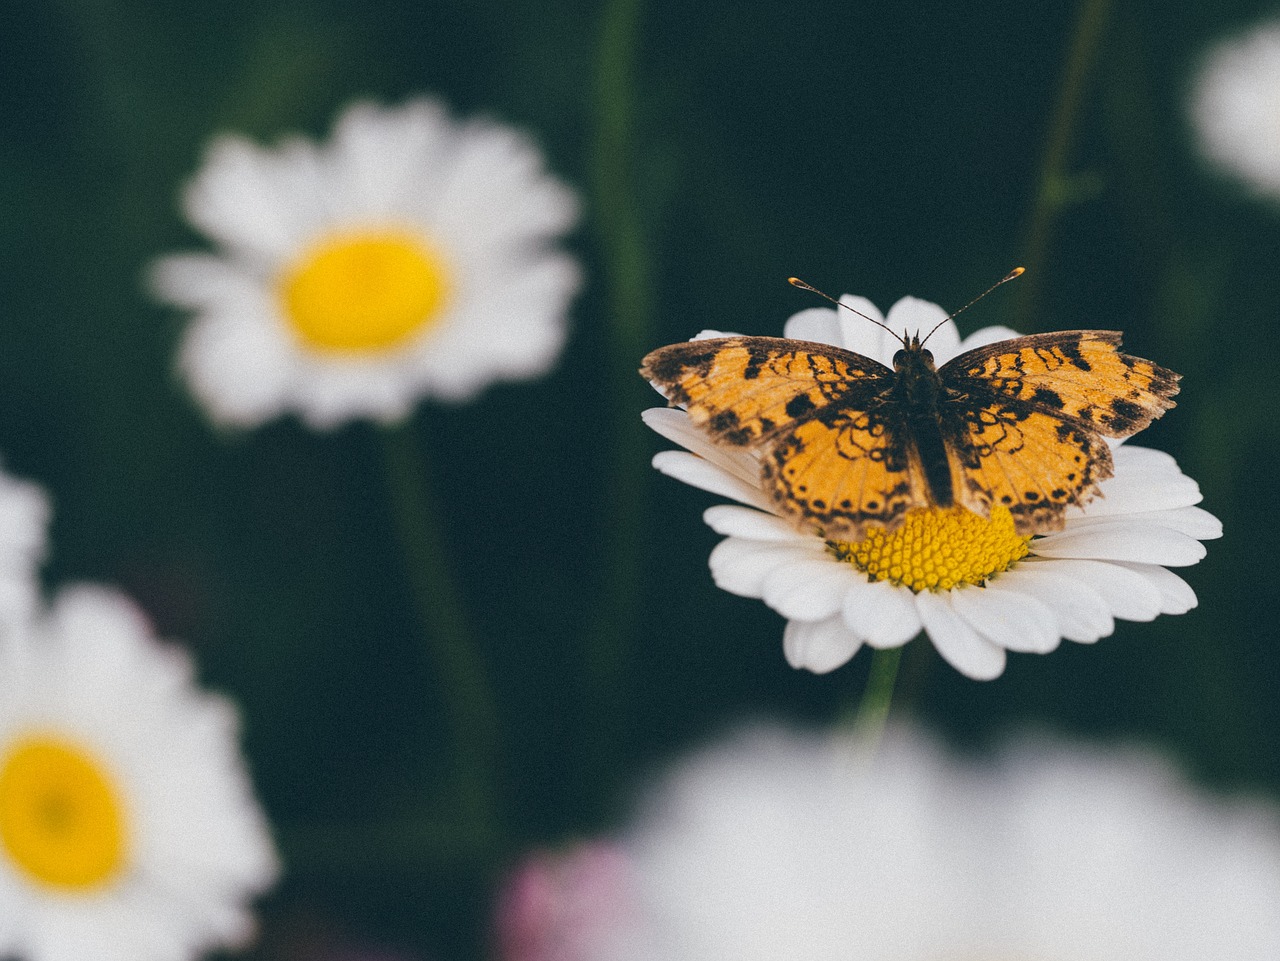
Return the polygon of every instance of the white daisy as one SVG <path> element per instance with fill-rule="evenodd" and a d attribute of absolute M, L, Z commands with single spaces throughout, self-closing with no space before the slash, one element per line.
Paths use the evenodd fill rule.
<path fill-rule="evenodd" d="M 894 535 L 876 531 L 858 544 L 834 543 L 779 516 L 761 487 L 759 461 L 749 450 L 717 446 L 692 426 L 682 410 L 654 409 L 643 413 L 648 426 L 687 450 L 660 452 L 652 462 L 661 472 L 746 506 L 720 505 L 705 511 L 707 525 L 727 537 L 711 553 L 710 566 L 716 585 L 732 593 L 760 599 L 787 619 L 783 647 L 789 664 L 823 674 L 845 664 L 864 643 L 875 648 L 900 647 L 923 629 L 953 667 L 975 680 L 1001 675 L 1008 650 L 1044 654 L 1065 639 L 1089 644 L 1113 632 L 1115 619 L 1147 621 L 1162 613 L 1184 613 L 1197 603 L 1192 589 L 1166 568 L 1196 564 L 1206 553 L 1200 541 L 1222 535 L 1218 519 L 1194 506 L 1201 498 L 1198 487 L 1165 453 L 1127 445 L 1113 446 L 1115 476 L 1101 483 L 1101 494 L 1082 509 L 1069 507 L 1065 529 L 1036 538 L 1017 537 L 1008 512 L 996 512 L 989 521 L 959 508 L 913 512 Z M 790 318 L 785 336 L 841 346 L 890 365 L 900 344 L 885 330 L 851 313 L 815 307 Z M 885 319 L 867 299 L 846 296 L 843 302 L 897 330 L 927 331 L 947 317 L 939 306 L 913 298 L 900 299 Z M 1006 327 L 988 327 L 961 341 L 955 323 L 948 320 L 935 332 L 928 345 L 939 366 L 965 350 L 1018 335 Z"/>
<path fill-rule="evenodd" d="M 1202 152 L 1211 160 L 1262 193 L 1280 197 L 1280 21 L 1260 25 L 1244 35 L 1222 42 L 1210 51 L 1198 73 L 1191 96 L 1190 113 Z"/>
<path fill-rule="evenodd" d="M 162 300 L 196 312 L 181 349 L 180 369 L 214 421 L 249 427 L 293 411 L 317 429 L 364 417 L 386 423 L 404 418 L 419 397 L 466 401 L 494 381 L 532 378 L 547 372 L 558 356 L 566 334 L 566 307 L 581 282 L 577 263 L 554 246 L 578 217 L 574 194 L 547 173 L 537 147 L 521 133 L 487 120 L 454 121 L 435 100 L 417 99 L 395 108 L 357 102 L 340 114 L 330 142 L 322 146 L 296 137 L 268 150 L 237 136 L 218 137 L 184 196 L 188 219 L 218 246 L 217 253 L 169 256 L 153 266 L 153 287 Z"/>
<path fill-rule="evenodd" d="M 918 735 L 892 730 L 869 763 L 855 742 L 758 729 L 685 762 L 662 784 L 622 843 L 630 861 L 631 912 L 591 961 L 1074 961 L 1274 961 L 1280 954 L 1280 823 L 1273 808 L 1205 795 L 1187 785 L 1165 762 L 1140 750 L 1098 750 L 1032 738 L 1010 746 L 989 763 L 960 762 Z"/>
<path fill-rule="evenodd" d="M 0 470 L 0 624 L 19 622 L 29 618 L 37 606 L 39 598 L 37 571 L 47 552 L 47 534 L 51 510 L 48 495 L 36 484 L 15 478 Z"/>
<path fill-rule="evenodd" d="M 181 650 L 157 644 L 140 613 L 124 597 L 103 589 L 81 587 L 63 590 L 47 615 L 0 639 L 0 956 L 30 961 L 172 961 L 243 942 L 254 929 L 245 901 L 271 885 L 279 872 L 276 856 L 237 748 L 238 722 L 231 703 L 194 688 L 191 662 Z"/>

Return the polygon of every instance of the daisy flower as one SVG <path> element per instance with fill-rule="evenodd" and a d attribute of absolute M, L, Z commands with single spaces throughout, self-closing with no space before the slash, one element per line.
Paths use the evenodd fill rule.
<path fill-rule="evenodd" d="M 36 484 L 15 478 L 0 470 L 0 624 L 19 622 L 29 618 L 39 603 L 39 587 L 36 573 L 47 552 L 47 532 L 51 510 L 47 493 Z"/>
<path fill-rule="evenodd" d="M 662 782 L 620 844 L 628 859 L 631 909 L 590 961 L 977 961 L 984 958 L 1036 961 L 1275 961 L 1280 952 L 1280 825 L 1274 808 L 1210 796 L 1189 786 L 1166 762 L 1144 750 L 1071 746 L 1037 737 L 1011 743 L 987 762 L 959 761 L 916 733 L 892 728 L 871 759 L 855 741 L 758 728 L 694 757 Z"/>
<path fill-rule="evenodd" d="M 858 543 L 833 542 L 778 515 L 761 487 L 759 459 L 749 450 L 717 446 L 695 428 L 681 409 L 652 409 L 642 415 L 650 428 L 687 449 L 658 453 L 655 468 L 689 484 L 740 502 L 708 508 L 703 518 L 724 539 L 711 553 L 710 566 L 716 584 L 731 593 L 760 599 L 788 620 L 782 640 L 789 664 L 821 674 L 845 664 L 863 644 L 876 648 L 900 647 L 924 629 L 946 661 L 971 679 L 991 679 L 1003 673 L 1007 651 L 1047 653 L 1064 639 L 1088 644 L 1112 633 L 1116 618 L 1147 622 L 1162 613 L 1184 613 L 1197 603 L 1192 589 L 1168 568 L 1196 564 L 1206 553 L 1200 541 L 1222 535 L 1219 521 L 1195 505 L 1201 498 L 1198 487 L 1165 453 L 1129 445 L 1113 445 L 1114 476 L 1100 483 L 1101 495 L 1082 508 L 1069 507 L 1064 529 L 1038 537 L 1018 536 L 1008 512 L 994 512 L 989 520 L 959 508 L 913 511 L 894 534 L 876 529 Z M 890 365 L 900 344 L 887 331 L 853 314 L 815 307 L 791 317 L 784 330 L 787 337 L 834 344 Z M 896 330 L 929 330 L 948 316 L 939 306 L 913 298 L 900 299 L 886 318 L 865 298 L 845 296 L 844 303 Z M 962 341 L 954 322 L 947 319 L 928 342 L 938 365 L 971 348 L 1018 336 L 1006 327 L 986 327 Z"/>
<path fill-rule="evenodd" d="M 34 961 L 175 961 L 246 941 L 254 927 L 244 902 L 272 884 L 278 872 L 277 858 L 237 749 L 237 716 L 230 702 L 195 688 L 191 662 L 180 650 L 157 643 L 137 609 L 117 593 L 85 586 L 62 590 L 48 613 L 0 639 L 0 956 Z"/>
<path fill-rule="evenodd" d="M 555 245 L 578 217 L 575 195 L 546 172 L 537 146 L 518 132 L 487 120 L 455 121 L 435 100 L 417 99 L 395 108 L 356 102 L 339 116 L 330 142 L 320 145 L 295 137 L 270 150 L 233 135 L 217 137 L 184 195 L 185 214 L 215 245 L 217 251 L 164 257 L 152 269 L 152 286 L 160 300 L 195 312 L 181 348 L 178 367 L 215 422 L 248 427 L 292 411 L 318 430 L 363 417 L 387 424 L 404 418 L 420 397 L 464 402 L 495 381 L 533 378 L 547 372 L 558 357 L 566 334 L 566 307 L 580 284 L 579 267 Z"/>
<path fill-rule="evenodd" d="M 1241 36 L 1222 42 L 1210 51 L 1198 73 L 1191 96 L 1190 115 L 1202 151 L 1207 158 L 1262 193 L 1280 197 L 1280 22 L 1268 22 Z"/>

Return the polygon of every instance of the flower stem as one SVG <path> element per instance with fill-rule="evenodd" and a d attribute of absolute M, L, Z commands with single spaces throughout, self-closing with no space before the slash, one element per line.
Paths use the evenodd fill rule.
<path fill-rule="evenodd" d="M 489 837 L 499 832 L 496 783 L 500 759 L 498 713 L 486 667 L 472 636 L 449 565 L 437 509 L 432 505 L 422 446 L 410 420 L 401 425 L 381 430 L 391 502 L 418 615 L 427 635 L 427 651 L 448 713 L 457 781 L 456 796 L 465 826 L 478 836 Z"/>
<path fill-rule="evenodd" d="M 610 429 L 608 484 L 604 502 L 606 550 L 601 592 L 585 634 L 584 667 L 591 738 L 588 778 L 607 791 L 608 783 L 599 783 L 625 732 L 628 700 L 624 696 L 637 610 L 641 565 L 640 545 L 645 501 L 644 434 L 639 415 L 646 387 L 635 371 L 648 345 L 652 300 L 652 265 L 636 186 L 635 77 L 642 0 L 610 0 L 604 6 L 597 53 L 595 81 L 595 135 L 592 178 L 594 216 L 602 252 L 608 317 L 607 372 L 613 419 Z"/>
<path fill-rule="evenodd" d="M 853 734 L 871 751 L 879 741 L 885 728 L 890 709 L 902 654 L 902 647 L 875 650 L 871 663 L 866 687 L 851 724 Z"/>
<path fill-rule="evenodd" d="M 1067 66 L 1049 128 L 1041 161 L 1037 192 L 1030 219 L 1023 260 L 1029 271 L 1020 287 L 1020 327 L 1023 331 L 1034 329 L 1034 322 L 1039 306 L 1053 225 L 1059 213 L 1081 194 L 1080 185 L 1072 181 L 1067 167 L 1088 79 L 1109 14 L 1110 0 L 1082 0 L 1067 61 Z"/>

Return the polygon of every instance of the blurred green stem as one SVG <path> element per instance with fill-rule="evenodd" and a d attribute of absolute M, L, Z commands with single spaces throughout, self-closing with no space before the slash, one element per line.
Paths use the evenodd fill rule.
<path fill-rule="evenodd" d="M 589 727 L 597 742 L 592 748 L 596 768 L 615 753 L 625 725 L 627 699 L 624 695 L 638 603 L 640 547 L 646 478 L 644 434 L 639 415 L 646 387 L 635 371 L 648 346 L 652 299 L 652 270 L 636 183 L 635 80 L 641 0 L 610 0 L 604 7 L 597 53 L 594 93 L 595 133 L 592 169 L 593 210 L 604 263 L 608 328 L 606 383 L 613 416 L 608 447 L 610 457 L 603 529 L 606 537 L 604 581 L 586 636 L 585 669 L 588 692 Z"/>
<path fill-rule="evenodd" d="M 427 652 L 447 711 L 457 775 L 456 796 L 467 829 L 481 839 L 499 832 L 499 813 L 496 787 L 500 758 L 498 714 L 495 699 L 481 653 L 475 645 L 447 559 L 449 555 L 439 523 L 440 512 L 432 500 L 426 474 L 426 458 L 411 419 L 398 426 L 381 430 L 392 506 L 419 617 L 427 635 Z"/>
<path fill-rule="evenodd" d="M 1082 0 L 1067 61 L 1065 73 L 1051 120 L 1041 161 L 1037 189 L 1025 243 L 1023 263 L 1028 269 L 1026 277 L 1020 284 L 1020 330 L 1035 330 L 1053 227 L 1057 216 L 1079 191 L 1080 185 L 1071 179 L 1068 166 L 1088 79 L 1110 11 L 1110 0 Z"/>
<path fill-rule="evenodd" d="M 872 750 L 879 741 L 886 725 L 892 701 L 902 653 L 902 647 L 874 650 L 866 686 L 850 725 L 852 733 L 856 736 L 861 744 Z"/>

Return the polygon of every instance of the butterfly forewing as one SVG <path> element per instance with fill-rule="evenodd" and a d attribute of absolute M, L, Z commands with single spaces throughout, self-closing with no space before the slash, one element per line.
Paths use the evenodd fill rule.
<path fill-rule="evenodd" d="M 693 423 L 707 430 L 713 438 L 739 446 L 752 445 L 814 415 L 818 411 L 843 399 L 859 404 L 886 387 L 893 371 L 871 359 L 827 345 L 779 338 L 733 337 L 689 341 L 660 348 L 645 356 L 640 373 L 660 386 L 671 403 L 685 406 Z"/>
<path fill-rule="evenodd" d="M 1122 333 L 1114 331 L 1080 330 L 1033 335 L 990 344 L 964 353 L 942 367 L 938 373 L 944 385 L 958 397 L 968 396 L 974 387 L 985 387 L 997 393 L 1005 403 L 1014 402 L 1071 420 L 1109 437 L 1126 437 L 1142 429 L 1173 406 L 1180 376 L 1147 360 L 1119 353 Z"/>

